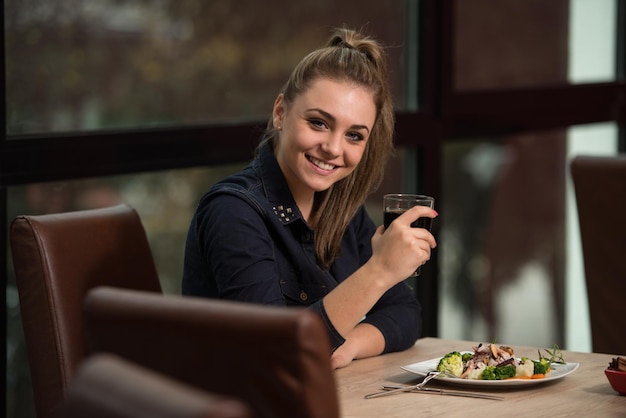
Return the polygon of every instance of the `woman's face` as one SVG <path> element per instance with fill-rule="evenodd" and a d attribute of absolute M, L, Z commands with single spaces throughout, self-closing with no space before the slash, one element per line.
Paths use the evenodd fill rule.
<path fill-rule="evenodd" d="M 346 177 L 356 168 L 362 157 L 376 118 L 376 110 L 372 93 L 364 87 L 343 81 L 321 78 L 314 81 L 306 91 L 289 104 L 285 103 L 283 96 L 279 95 L 275 102 L 273 114 L 273 124 L 279 131 L 279 139 L 276 150 L 277 160 L 286 178 L 291 191 L 295 198 L 311 198 L 314 192 L 326 190 L 334 183 Z"/>

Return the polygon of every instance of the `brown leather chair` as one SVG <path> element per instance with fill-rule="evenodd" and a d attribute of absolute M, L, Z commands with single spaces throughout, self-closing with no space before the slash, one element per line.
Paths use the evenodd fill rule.
<path fill-rule="evenodd" d="M 243 400 L 251 407 L 257 417 L 290 418 L 336 418 L 339 414 L 336 385 L 330 363 L 331 352 L 327 334 L 319 316 L 308 310 L 272 307 L 221 300 L 176 296 L 161 296 L 145 292 L 102 287 L 94 289 L 88 293 L 85 303 L 86 332 L 91 353 L 109 352 L 176 379 L 210 392 Z"/>
<path fill-rule="evenodd" d="M 626 232 L 626 155 L 612 157 L 584 156 L 575 157 L 571 163 L 571 172 L 575 189 L 582 246 L 590 317 L 593 352 L 626 354 L 626 333 L 624 325 L 626 318 Z"/>
<path fill-rule="evenodd" d="M 86 291 L 94 286 L 107 285 L 138 289 L 162 293 L 160 283 L 143 226 L 135 210 L 125 204 L 107 208 L 37 216 L 20 216 L 13 220 L 10 230 L 10 240 L 20 302 L 23 326 L 30 367 L 36 411 L 39 418 L 53 417 L 55 408 L 59 406 L 71 378 L 86 352 L 83 321 L 83 301 Z"/>
<path fill-rule="evenodd" d="M 182 383 L 113 355 L 101 354 L 86 359 L 79 368 L 69 388 L 58 418 L 233 418 L 251 418 L 252 414 L 249 408 L 241 401 L 212 394 Z"/>

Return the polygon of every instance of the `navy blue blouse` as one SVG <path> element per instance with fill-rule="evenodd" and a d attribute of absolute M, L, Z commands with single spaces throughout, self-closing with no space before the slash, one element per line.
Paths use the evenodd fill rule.
<path fill-rule="evenodd" d="M 326 325 L 332 346 L 336 348 L 346 340 L 335 330 L 326 314 L 321 299 L 366 262 L 372 254 L 371 239 L 376 227 L 363 207 L 358 210 L 348 227 L 341 244 L 341 254 L 329 269 L 323 269 L 316 262 L 314 246 L 314 232 L 304 220 L 294 201 L 285 179 L 268 143 L 259 150 L 259 156 L 244 170 L 217 183 L 202 197 L 191 222 L 186 243 L 182 294 L 235 300 L 270 305 L 305 306 L 318 312 Z M 385 293 L 362 321 L 379 328 L 385 339 L 385 352 L 404 350 L 414 344 L 421 332 L 421 306 L 407 285 L 401 282 Z"/>

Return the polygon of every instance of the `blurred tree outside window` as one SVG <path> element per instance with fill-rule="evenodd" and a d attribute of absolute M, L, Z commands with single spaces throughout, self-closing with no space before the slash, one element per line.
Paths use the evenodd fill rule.
<path fill-rule="evenodd" d="M 7 130 L 9 135 L 28 133 L 55 132 L 240 121 L 265 119 L 281 86 L 296 63 L 310 51 L 323 45 L 333 27 L 345 25 L 354 28 L 363 27 L 389 47 L 390 71 L 396 103 L 402 107 L 404 100 L 404 1 L 317 1 L 313 2 L 293 1 L 219 0 L 215 1 L 195 0 L 6 0 L 5 7 Z"/>

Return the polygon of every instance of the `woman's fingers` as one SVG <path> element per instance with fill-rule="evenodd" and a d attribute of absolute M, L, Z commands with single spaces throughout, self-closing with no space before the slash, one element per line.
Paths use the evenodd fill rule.
<path fill-rule="evenodd" d="M 407 234 L 407 237 L 400 238 L 401 240 L 408 239 L 423 240 L 427 242 L 431 248 L 435 248 L 437 244 L 435 238 L 429 231 L 424 228 L 415 228 L 410 225 L 421 217 L 434 218 L 438 216 L 437 212 L 430 208 L 423 206 L 417 206 L 408 210 L 392 222 L 388 229 L 395 229 L 396 231 L 391 232 L 392 235 L 402 235 Z"/>
<path fill-rule="evenodd" d="M 430 208 L 426 206 L 414 206 L 403 213 L 397 218 L 393 222 L 397 224 L 401 224 L 407 226 L 409 226 L 418 219 L 422 217 L 434 218 L 438 216 L 438 214 L 435 210 Z"/>
<path fill-rule="evenodd" d="M 435 239 L 431 232 L 423 228 L 411 228 L 411 232 L 415 240 L 421 243 L 427 243 L 429 248 L 436 248 L 437 244 Z"/>

